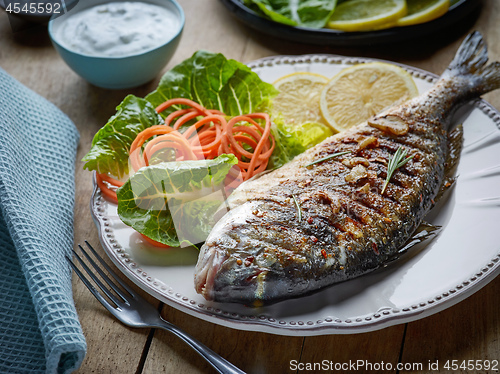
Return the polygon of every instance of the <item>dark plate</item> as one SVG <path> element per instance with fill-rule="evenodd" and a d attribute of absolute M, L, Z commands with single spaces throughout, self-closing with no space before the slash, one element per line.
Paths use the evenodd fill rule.
<path fill-rule="evenodd" d="M 392 43 L 432 34 L 448 28 L 474 11 L 476 7 L 480 5 L 480 0 L 458 0 L 452 5 L 446 14 L 439 18 L 422 24 L 374 31 L 358 32 L 345 32 L 329 29 L 314 29 L 302 27 L 294 27 L 278 23 L 262 17 L 252 10 L 242 4 L 241 0 L 221 0 L 226 7 L 235 17 L 248 26 L 267 34 L 296 42 L 311 44 L 339 46 L 357 46 L 373 44 Z"/>

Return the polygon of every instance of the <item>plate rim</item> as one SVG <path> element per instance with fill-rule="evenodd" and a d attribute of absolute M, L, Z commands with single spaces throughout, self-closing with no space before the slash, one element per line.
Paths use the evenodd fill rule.
<path fill-rule="evenodd" d="M 225 311 L 221 308 L 199 303 L 175 291 L 160 280 L 153 278 L 131 259 L 116 241 L 108 221 L 101 208 L 103 198 L 96 183 L 94 170 L 93 175 L 93 192 L 90 199 L 90 210 L 98 231 L 99 239 L 106 254 L 127 278 L 155 298 L 187 314 L 224 326 L 240 330 L 265 332 L 280 335 L 307 336 L 320 335 L 361 333 L 374 331 L 391 326 L 409 322 L 424 318 L 448 308 L 470 296 L 485 286 L 500 273 L 500 248 L 495 256 L 487 261 L 477 273 L 447 291 L 436 295 L 427 301 L 412 305 L 407 305 L 403 308 L 388 308 L 360 318 L 342 320 L 328 317 L 315 321 L 282 321 L 264 314 L 246 315 Z M 432 82 L 437 81 L 438 75 L 408 65 L 380 59 L 360 57 L 351 57 L 329 54 L 308 54 L 306 55 L 284 55 L 265 57 L 246 64 L 250 69 L 282 64 L 311 63 L 343 63 L 352 64 L 376 61 L 388 62 L 405 68 L 412 76 Z M 500 112 L 491 105 L 482 99 L 477 99 L 472 105 L 487 115 L 500 131 Z"/>

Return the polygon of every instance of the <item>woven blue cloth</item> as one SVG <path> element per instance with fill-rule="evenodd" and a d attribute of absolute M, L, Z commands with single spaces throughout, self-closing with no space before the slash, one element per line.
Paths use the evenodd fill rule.
<path fill-rule="evenodd" d="M 73 243 L 74 167 L 79 134 L 71 121 L 60 110 L 43 98 L 19 83 L 0 68 L 0 311 L 0 373 L 69 373 L 80 366 L 86 351 L 86 344 L 72 298 L 71 273 L 64 256 L 70 253 Z"/>

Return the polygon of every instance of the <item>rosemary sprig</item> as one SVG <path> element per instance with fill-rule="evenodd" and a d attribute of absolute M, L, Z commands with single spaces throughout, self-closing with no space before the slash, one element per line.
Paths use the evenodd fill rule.
<path fill-rule="evenodd" d="M 304 167 L 308 167 L 315 164 L 331 159 L 345 154 L 351 153 L 351 151 L 345 151 L 343 152 L 339 152 L 314 161 L 304 166 Z"/>
<path fill-rule="evenodd" d="M 381 194 L 383 195 L 386 188 L 394 172 L 399 168 L 405 165 L 408 161 L 414 157 L 413 155 L 407 157 L 407 150 L 400 146 L 392 157 L 389 158 L 387 170 L 387 175 Z"/>
<path fill-rule="evenodd" d="M 292 197 L 295 203 L 297 209 L 298 215 L 298 221 L 301 222 L 302 216 L 302 211 L 298 202 L 295 196 L 292 193 Z"/>

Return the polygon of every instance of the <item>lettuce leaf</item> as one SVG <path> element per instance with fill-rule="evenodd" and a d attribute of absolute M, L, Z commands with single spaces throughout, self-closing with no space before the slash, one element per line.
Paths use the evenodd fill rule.
<path fill-rule="evenodd" d="M 100 173 L 109 173 L 117 177 L 121 178 L 128 173 L 128 151 L 131 144 L 139 132 L 150 126 L 162 123 L 154 108 L 167 100 L 174 98 L 188 98 L 210 109 L 217 109 L 230 116 L 251 113 L 257 111 L 264 110 L 271 98 L 275 96 L 278 92 L 272 85 L 262 81 L 259 76 L 244 65 L 234 60 L 226 59 L 223 55 L 204 51 L 198 51 L 190 58 L 184 61 L 166 73 L 162 78 L 157 89 L 151 93 L 144 99 L 129 95 L 124 100 L 117 108 L 118 112 L 108 122 L 94 137 L 91 149 L 83 159 L 85 163 L 84 168 L 91 170 L 96 170 Z M 162 112 L 163 117 L 179 107 Z"/>
<path fill-rule="evenodd" d="M 243 0 L 243 3 L 248 6 L 251 2 L 258 7 L 262 14 L 274 21 L 292 26 L 300 26 L 318 29 L 324 27 L 333 13 L 337 2 L 336 0 Z"/>
<path fill-rule="evenodd" d="M 272 169 L 280 167 L 290 161 L 296 156 L 319 143 L 333 134 L 332 129 L 323 124 L 314 122 L 290 125 L 286 123 L 280 118 L 275 118 L 272 130 L 273 135 L 276 140 L 276 147 L 270 159 L 269 166 Z"/>
<path fill-rule="evenodd" d="M 161 118 L 156 112 L 153 106 L 146 100 L 129 94 L 117 108 L 117 113 L 109 119 L 108 123 L 97 132 L 93 139 L 92 147 L 82 160 L 85 162 L 84 168 L 91 170 L 95 170 L 101 173 L 109 173 L 119 178 L 121 178 L 128 173 L 128 168 L 129 148 L 138 133 L 151 126 L 160 124 L 162 122 Z"/>
<path fill-rule="evenodd" d="M 157 89 L 145 98 L 156 107 L 168 99 L 181 97 L 190 99 L 209 109 L 217 109 L 230 116 L 252 113 L 263 109 L 269 99 L 275 96 L 278 92 L 271 84 L 264 82 L 244 64 L 234 60 L 228 60 L 221 54 L 216 54 L 205 51 L 198 51 L 190 58 L 175 67 L 163 76 Z M 167 116 L 172 110 L 180 108 L 175 108 L 170 111 L 163 112 L 161 116 Z"/>
<path fill-rule="evenodd" d="M 224 188 L 224 180 L 229 171 L 238 161 L 234 155 L 224 155 L 212 160 L 203 160 L 161 163 L 142 168 L 132 175 L 124 185 L 117 190 L 118 202 L 118 214 L 122 221 L 136 230 L 154 240 L 170 246 L 188 246 L 204 242 L 214 224 L 214 215 L 223 203 L 225 199 Z"/>

